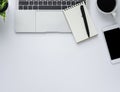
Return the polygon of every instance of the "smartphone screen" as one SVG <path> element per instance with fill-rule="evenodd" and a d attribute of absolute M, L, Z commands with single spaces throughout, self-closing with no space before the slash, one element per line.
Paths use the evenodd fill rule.
<path fill-rule="evenodd" d="M 112 60 L 120 58 L 120 29 L 118 28 L 114 28 L 116 29 L 112 29 L 104 32 L 105 37 L 107 44 L 110 55 L 110 56 Z"/>

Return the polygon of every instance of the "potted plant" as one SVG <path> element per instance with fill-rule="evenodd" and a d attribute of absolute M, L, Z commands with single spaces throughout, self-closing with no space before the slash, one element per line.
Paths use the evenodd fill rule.
<path fill-rule="evenodd" d="M 0 0 L 0 18 L 1 16 L 4 20 L 6 16 L 6 11 L 8 7 L 8 0 Z"/>

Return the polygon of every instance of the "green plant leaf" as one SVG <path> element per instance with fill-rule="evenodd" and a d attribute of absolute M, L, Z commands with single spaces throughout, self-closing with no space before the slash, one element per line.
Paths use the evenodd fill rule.
<path fill-rule="evenodd" d="M 5 20 L 6 14 L 5 12 L 1 13 L 0 12 L 0 16 Z"/>
<path fill-rule="evenodd" d="M 3 8 L 8 1 L 9 0 L 0 0 L 0 10 L 3 9 Z M 6 12 L 0 12 L 0 16 L 5 20 L 6 14 Z"/>

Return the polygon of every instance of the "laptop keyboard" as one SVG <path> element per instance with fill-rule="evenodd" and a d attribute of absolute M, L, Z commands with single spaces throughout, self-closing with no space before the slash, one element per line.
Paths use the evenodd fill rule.
<path fill-rule="evenodd" d="M 83 1 L 86 1 L 84 0 L 19 0 L 19 10 L 61 10 L 67 8 L 71 6 L 79 3 Z"/>

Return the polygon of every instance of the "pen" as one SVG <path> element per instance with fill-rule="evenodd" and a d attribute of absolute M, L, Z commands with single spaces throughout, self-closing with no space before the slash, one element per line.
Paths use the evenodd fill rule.
<path fill-rule="evenodd" d="M 81 5 L 80 8 L 83 18 L 86 30 L 88 37 L 90 37 L 89 29 L 86 17 L 85 12 L 83 5 Z"/>

